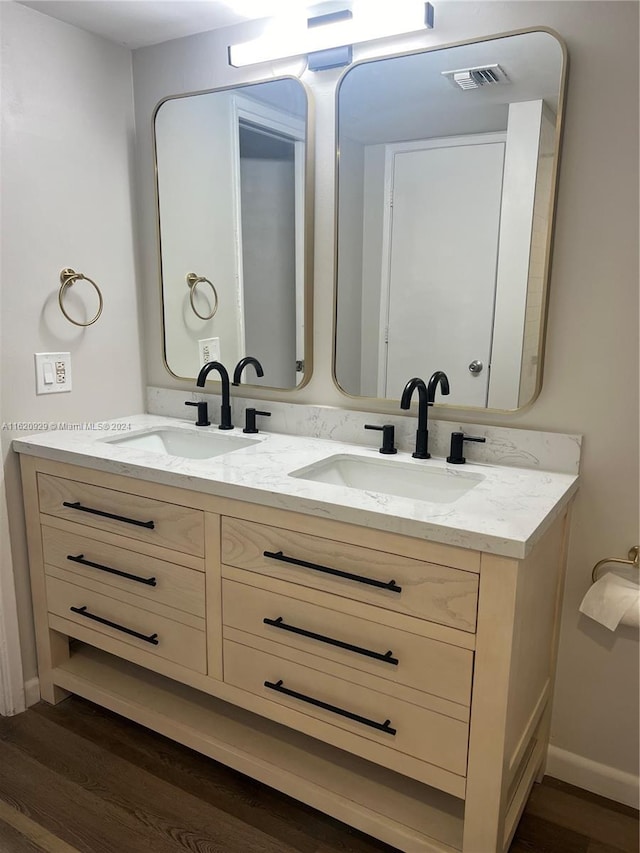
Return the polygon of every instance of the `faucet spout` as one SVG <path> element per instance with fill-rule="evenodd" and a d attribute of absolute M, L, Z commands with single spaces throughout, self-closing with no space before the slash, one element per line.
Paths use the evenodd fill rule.
<path fill-rule="evenodd" d="M 200 371 L 195 384 L 199 387 L 204 387 L 206 379 L 209 373 L 214 370 L 218 372 L 220 376 L 222 398 L 220 423 L 218 429 L 225 430 L 233 429 L 233 424 L 231 418 L 230 393 L 230 383 L 228 371 L 223 364 L 217 361 L 212 361 L 204 365 Z"/>
<path fill-rule="evenodd" d="M 430 405 L 433 405 L 435 398 L 435 393 L 439 383 L 441 392 L 444 395 L 449 395 L 450 391 L 448 378 L 443 371 L 435 371 L 429 380 L 427 390 L 428 401 Z"/>
<path fill-rule="evenodd" d="M 254 357 L 250 356 L 246 356 L 239 361 L 234 369 L 232 382 L 233 386 L 239 386 L 241 383 L 241 376 L 243 371 L 247 366 L 252 365 L 255 367 L 256 374 L 259 378 L 264 376 L 264 372 L 261 363 Z"/>

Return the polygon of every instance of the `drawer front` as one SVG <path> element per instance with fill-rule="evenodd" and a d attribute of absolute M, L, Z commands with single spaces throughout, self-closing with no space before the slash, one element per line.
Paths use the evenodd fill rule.
<path fill-rule="evenodd" d="M 478 592 L 478 574 L 287 530 L 231 518 L 223 517 L 222 522 L 222 563 L 340 595 L 470 632 L 475 632 Z"/>
<path fill-rule="evenodd" d="M 130 605 L 101 594 L 49 576 L 46 581 L 48 608 L 49 612 L 93 631 L 98 635 L 105 635 L 201 673 L 206 673 L 206 640 L 203 621 L 200 630 Z"/>
<path fill-rule="evenodd" d="M 467 706 L 470 702 L 473 655 L 471 651 L 374 622 L 376 612 L 371 608 L 372 621 L 333 611 L 323 607 L 228 580 L 223 580 L 223 624 L 256 636 L 318 656 L 317 667 L 322 670 L 322 659 L 333 661 L 374 675 L 394 683 L 401 684 Z"/>
<path fill-rule="evenodd" d="M 201 511 L 101 487 L 44 474 L 38 474 L 38 485 L 40 512 L 99 529 L 202 557 L 204 553 L 204 519 Z"/>
<path fill-rule="evenodd" d="M 205 617 L 205 581 L 203 573 L 104 543 L 79 535 L 43 525 L 42 534 L 45 568 L 53 566 L 77 576 L 77 583 L 81 585 L 85 582 L 97 582 L 120 592 L 134 605 L 144 609 L 154 602 L 203 618 Z"/>
<path fill-rule="evenodd" d="M 464 776 L 466 771 L 468 724 L 363 687 L 355 688 L 348 682 L 317 670 L 258 651 L 242 644 L 225 640 L 223 653 L 225 682 L 279 704 L 399 752 Z"/>

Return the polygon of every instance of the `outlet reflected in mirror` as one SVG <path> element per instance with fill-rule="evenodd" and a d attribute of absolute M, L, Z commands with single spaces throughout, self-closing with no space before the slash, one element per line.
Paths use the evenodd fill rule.
<path fill-rule="evenodd" d="M 352 396 L 399 399 L 406 380 L 444 369 L 452 385 L 447 405 L 515 410 L 535 399 L 541 378 L 547 284 L 565 74 L 564 47 L 553 34 L 537 30 L 458 46 L 360 63 L 344 74 L 338 92 L 338 251 L 336 295 L 335 381 Z"/>
<path fill-rule="evenodd" d="M 205 362 L 220 359 L 230 370 L 245 354 L 257 357 L 264 367 L 264 379 L 246 376 L 250 383 L 290 390 L 308 380 L 304 366 L 310 362 L 305 324 L 305 299 L 309 299 L 305 278 L 306 224 L 307 96 L 299 80 L 286 79 L 166 99 L 157 108 L 154 122 L 160 243 L 165 366 L 177 378 L 194 379 Z"/>

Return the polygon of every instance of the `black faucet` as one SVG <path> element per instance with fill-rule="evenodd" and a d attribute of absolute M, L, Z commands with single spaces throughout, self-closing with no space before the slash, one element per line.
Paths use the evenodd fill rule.
<path fill-rule="evenodd" d="M 406 410 L 410 409 L 411 399 L 414 391 L 418 390 L 418 428 L 416 434 L 416 448 L 412 456 L 419 459 L 427 459 L 432 456 L 428 451 L 428 407 L 434 404 L 435 394 L 438 383 L 444 396 L 450 393 L 448 379 L 445 373 L 437 370 L 431 377 L 427 386 L 423 380 L 417 377 L 410 380 L 404 388 L 400 405 L 401 409 Z"/>
<path fill-rule="evenodd" d="M 221 362 L 213 361 L 205 364 L 200 371 L 195 384 L 199 387 L 204 387 L 206 378 L 211 371 L 215 370 L 219 373 L 222 387 L 221 421 L 218 428 L 222 430 L 226 430 L 233 429 L 233 424 L 231 420 L 230 393 L 230 387 L 229 376 L 227 370 Z"/>
<path fill-rule="evenodd" d="M 251 356 L 246 356 L 239 361 L 236 366 L 233 373 L 233 379 L 232 384 L 235 386 L 239 386 L 241 382 L 241 375 L 244 369 L 250 364 L 254 366 L 256 373 L 258 377 L 263 377 L 264 374 L 262 366 L 258 360 Z"/>

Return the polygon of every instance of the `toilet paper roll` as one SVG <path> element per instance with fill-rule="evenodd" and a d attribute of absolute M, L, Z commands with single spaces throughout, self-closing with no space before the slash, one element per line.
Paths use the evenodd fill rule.
<path fill-rule="evenodd" d="M 580 604 L 579 611 L 614 632 L 620 624 L 635 627 L 640 627 L 640 585 L 610 572 L 602 576 L 596 583 L 592 585 Z"/>

